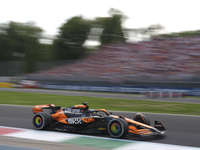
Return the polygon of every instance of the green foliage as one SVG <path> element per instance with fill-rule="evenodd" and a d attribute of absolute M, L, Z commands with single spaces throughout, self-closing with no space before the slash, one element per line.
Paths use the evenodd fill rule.
<path fill-rule="evenodd" d="M 12 53 L 11 49 L 10 42 L 9 38 L 5 35 L 4 34 L 0 34 L 0 61 L 2 61 L 13 60 Z"/>
<path fill-rule="evenodd" d="M 50 61 L 54 59 L 54 56 L 52 50 L 52 44 L 42 44 L 41 42 L 40 46 L 40 50 L 39 54 L 38 59 L 39 62 L 46 61 Z"/>
<path fill-rule="evenodd" d="M 114 43 L 120 43 L 124 42 L 124 34 L 122 28 L 122 22 L 125 17 L 124 16 L 120 11 L 115 9 L 111 9 L 109 12 L 109 13 L 111 16 L 109 17 L 97 18 L 97 21 L 101 26 L 103 30 L 103 31 L 100 37 L 100 40 L 103 46 L 103 44 Z"/>
<path fill-rule="evenodd" d="M 167 37 L 183 37 L 196 36 L 200 36 L 200 30 L 197 30 L 193 31 L 189 31 L 175 32 L 168 34 L 162 34 L 156 36 Z"/>
<path fill-rule="evenodd" d="M 33 64 L 36 60 L 37 61 L 40 49 L 39 44 L 39 40 L 42 30 L 42 29 L 38 27 L 32 22 L 24 23 L 10 22 L 9 24 L 5 24 L 0 26 L 0 51 L 2 55 L 0 57 L 0 61 L 4 61 L 21 60 L 26 61 L 26 72 L 33 72 Z"/>
<path fill-rule="evenodd" d="M 60 29 L 59 34 L 57 37 L 58 38 L 54 40 L 53 45 L 53 49 L 54 53 L 57 57 L 57 59 L 65 60 L 72 59 L 76 59 L 81 57 L 85 54 L 85 50 L 83 47 L 83 45 L 87 38 L 89 34 L 91 27 L 87 20 L 86 20 L 79 16 L 69 19 L 66 23 L 64 23 Z"/>

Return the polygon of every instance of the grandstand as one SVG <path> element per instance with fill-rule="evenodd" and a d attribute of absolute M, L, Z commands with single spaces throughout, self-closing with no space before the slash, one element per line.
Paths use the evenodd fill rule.
<path fill-rule="evenodd" d="M 184 37 L 162 38 L 155 40 L 147 41 L 143 41 L 136 43 L 132 43 L 110 44 L 102 46 L 99 50 L 93 52 L 85 58 L 72 64 L 56 67 L 50 70 L 42 71 L 31 75 L 31 77 L 62 79 L 89 80 L 96 80 L 114 82 L 121 82 L 125 80 L 131 80 L 129 81 L 140 80 L 162 80 L 175 81 L 179 80 L 183 81 L 195 79 L 199 76 L 200 70 L 200 36 L 194 36 L 192 37 Z"/>

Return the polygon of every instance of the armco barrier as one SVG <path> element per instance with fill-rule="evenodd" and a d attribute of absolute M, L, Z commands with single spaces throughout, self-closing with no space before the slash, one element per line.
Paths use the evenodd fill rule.
<path fill-rule="evenodd" d="M 170 97 L 189 96 L 200 96 L 200 88 L 171 88 L 153 87 L 144 87 L 126 86 L 96 86 L 78 85 L 68 85 L 50 84 L 42 84 L 41 83 L 40 88 L 49 89 L 66 90 L 83 91 L 87 91 L 104 92 L 123 93 L 129 93 L 142 94 L 146 93 L 150 91 L 153 91 L 157 93 L 160 93 L 160 92 L 164 94 L 163 96 L 166 97 Z M 157 94 L 157 97 L 161 97 L 159 96 L 161 95 Z"/>
<path fill-rule="evenodd" d="M 180 91 L 161 91 L 157 90 L 159 91 L 149 91 L 142 93 L 141 94 L 146 97 L 151 98 L 179 98 L 185 95 Z"/>
<path fill-rule="evenodd" d="M 140 93 L 146 91 L 146 88 L 132 87 L 116 86 L 89 86 L 79 85 L 81 86 L 77 85 L 66 85 L 50 84 L 41 84 L 41 88 L 47 89 L 51 89 L 66 90 L 84 91 L 90 91 L 107 92 L 124 93 Z"/>

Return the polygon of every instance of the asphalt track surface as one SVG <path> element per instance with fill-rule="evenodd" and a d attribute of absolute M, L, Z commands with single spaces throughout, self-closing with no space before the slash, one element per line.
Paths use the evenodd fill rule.
<path fill-rule="evenodd" d="M 131 136 L 127 136 L 126 139 L 129 140 L 143 141 L 148 142 L 161 143 L 179 145 L 185 146 L 200 147 L 200 141 L 199 143 L 200 135 L 200 127 L 199 129 L 200 121 L 200 116 L 196 116 L 176 115 L 171 115 L 144 113 L 145 114 L 149 117 L 151 121 L 151 125 L 155 124 L 154 123 L 153 120 L 159 120 L 165 126 L 166 130 L 166 135 L 162 137 L 156 138 L 155 137 L 141 138 Z M 31 107 L 19 106 L 4 105 L 0 105 L 0 126 L 18 127 L 19 128 L 34 129 L 33 125 L 32 124 L 32 119 L 33 115 Z M 43 91 L 38 90 L 22 89 L 24 93 L 25 92 L 34 92 L 53 94 L 57 93 L 58 94 L 65 95 L 66 91 L 46 90 L 41 90 Z M 122 115 L 126 117 L 130 117 L 134 116 L 135 112 L 113 112 L 114 115 Z M 78 94 L 80 97 L 82 93 L 84 95 L 90 95 L 90 93 L 78 92 L 77 96 Z M 109 137 L 109 135 L 95 135 L 93 136 Z M 119 96 L 123 96 L 125 94 L 117 94 L 117 98 L 119 98 Z M 132 96 L 132 100 L 133 99 L 133 95 L 125 95 L 128 96 L 126 97 L 131 96 Z M 97 94 L 98 95 L 102 95 L 102 93 L 97 93 Z M 73 95 L 77 92 L 72 92 Z M 17 90 L 22 90 L 20 89 L 14 89 Z M 96 94 L 95 92 L 91 94 Z M 105 94 L 106 98 L 107 94 Z M 95 95 L 91 96 L 95 97 Z M 111 97 L 114 98 L 116 97 Z"/>

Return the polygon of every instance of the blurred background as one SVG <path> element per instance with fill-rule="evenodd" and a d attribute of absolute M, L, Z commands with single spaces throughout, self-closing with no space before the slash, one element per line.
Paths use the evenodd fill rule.
<path fill-rule="evenodd" d="M 199 9 L 197 7 L 198 1 L 171 1 L 147 0 L 136 1 L 132 0 L 127 0 L 123 1 L 119 0 L 101 1 L 96 2 L 89 0 L 83 2 L 78 0 L 73 1 L 66 1 L 62 0 L 58 2 L 45 0 L 41 2 L 37 0 L 28 2 L 23 0 L 9 0 L 0 2 L 2 7 L 0 21 L 0 87 L 26 87 L 93 91 L 118 92 L 141 93 L 147 90 L 157 89 L 162 90 L 170 89 L 183 91 L 188 95 L 199 96 L 200 86 L 200 23 L 198 20 Z"/>

